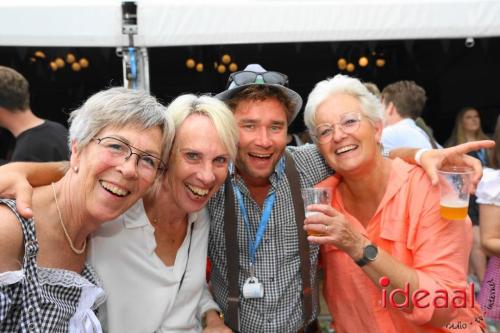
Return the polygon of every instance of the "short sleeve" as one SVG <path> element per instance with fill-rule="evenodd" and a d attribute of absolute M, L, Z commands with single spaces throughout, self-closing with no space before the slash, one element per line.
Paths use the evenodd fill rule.
<path fill-rule="evenodd" d="M 483 172 L 483 176 L 478 186 L 476 193 L 477 198 L 476 202 L 479 204 L 488 204 L 493 205 L 500 206 L 500 170 L 496 170 L 488 168 L 485 168 Z"/>

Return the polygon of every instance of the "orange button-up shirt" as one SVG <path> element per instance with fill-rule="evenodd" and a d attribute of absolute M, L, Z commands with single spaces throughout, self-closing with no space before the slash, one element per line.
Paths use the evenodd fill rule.
<path fill-rule="evenodd" d="M 431 185 L 430 181 L 421 168 L 397 159 L 392 162 L 392 168 L 388 185 L 383 198 L 374 215 L 365 227 L 345 209 L 338 186 L 342 180 L 341 176 L 335 175 L 319 183 L 316 187 L 333 187 L 333 207 L 340 212 L 364 235 L 379 247 L 404 264 L 416 270 L 418 276 L 419 288 L 427 290 L 430 294 L 419 303 L 429 307 L 402 310 L 391 305 L 390 298 L 390 291 L 385 291 L 385 301 L 382 287 L 373 283 L 363 271 L 347 254 L 332 245 L 321 246 L 321 258 L 324 270 L 324 296 L 334 320 L 334 326 L 337 332 L 346 333 L 368 332 L 372 333 L 437 332 L 480 332 L 484 324 L 479 306 L 470 294 L 471 288 L 467 285 L 466 278 L 472 241 L 472 232 L 470 220 L 453 221 L 441 219 L 439 209 L 439 188 Z M 466 308 L 456 308 L 450 307 L 436 311 L 433 301 L 437 295 L 444 295 L 437 290 L 444 290 L 448 292 L 450 305 L 457 289 L 467 291 Z M 447 323 L 441 327 L 432 327 L 429 322 L 433 316 Z"/>

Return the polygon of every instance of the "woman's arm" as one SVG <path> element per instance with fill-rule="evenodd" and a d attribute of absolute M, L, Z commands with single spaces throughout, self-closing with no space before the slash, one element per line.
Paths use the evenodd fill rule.
<path fill-rule="evenodd" d="M 16 162 L 4 165 L 0 167 L 0 197 L 7 198 L 15 198 L 18 212 L 24 217 L 28 218 L 32 217 L 32 195 L 33 187 L 50 184 L 59 180 L 65 173 L 69 166 L 69 162 L 49 162 L 43 163 L 21 162 Z"/>
<path fill-rule="evenodd" d="M 489 255 L 496 256 L 500 256 L 500 206 L 481 204 L 480 207 L 480 224 L 481 244 L 485 252 Z"/>
<path fill-rule="evenodd" d="M 480 141 L 469 142 L 452 147 L 443 149 L 432 149 L 422 154 L 421 161 L 421 167 L 425 170 L 433 185 L 438 185 L 438 179 L 437 170 L 445 166 L 466 166 L 471 167 L 474 171 L 471 190 L 473 193 L 482 175 L 482 168 L 481 163 L 479 160 L 467 155 L 468 152 L 478 150 L 482 148 L 491 148 L 495 146 L 495 142 L 492 140 L 484 140 Z M 414 157 L 416 153 L 419 149 L 411 148 L 400 148 L 390 151 L 390 157 L 393 158 L 398 157 L 412 164 L 416 164 Z"/>

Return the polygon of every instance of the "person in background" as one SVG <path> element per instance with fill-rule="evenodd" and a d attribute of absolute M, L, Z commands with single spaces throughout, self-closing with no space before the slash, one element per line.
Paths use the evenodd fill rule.
<path fill-rule="evenodd" d="M 0 66 L 0 126 L 9 130 L 16 140 L 14 149 L 8 161 L 61 161 L 69 159 L 68 138 L 68 133 L 65 127 L 58 123 L 48 120 L 42 119 L 33 114 L 30 105 L 29 83 L 22 75 L 13 69 L 4 66 Z"/>
<path fill-rule="evenodd" d="M 445 147 L 453 146 L 458 144 L 488 139 L 481 127 L 480 115 L 477 109 L 470 107 L 465 107 L 456 115 L 455 124 L 452 133 L 445 143 Z M 473 248 L 471 253 L 469 278 L 476 282 L 480 285 L 484 276 L 486 268 L 486 256 L 481 248 L 480 242 L 479 209 L 477 204 L 475 195 L 471 195 L 468 210 L 468 214 L 472 221 L 473 225 Z M 480 160 L 483 166 L 487 166 L 488 162 L 488 153 L 487 149 L 483 148 L 472 152 L 468 154 Z"/>
<path fill-rule="evenodd" d="M 112 88 L 93 95 L 78 109 L 70 114 L 71 164 L 61 179 L 51 184 L 35 188 L 33 192 L 33 218 L 25 219 L 20 216 L 14 200 L 0 199 L 0 332 L 103 332 L 93 310 L 104 301 L 105 296 L 99 279 L 90 265 L 86 264 L 88 251 L 87 242 L 91 234 L 107 221 L 113 220 L 128 209 L 146 193 L 164 167 L 164 155 L 169 149 L 173 136 L 172 122 L 165 112 L 165 108 L 147 93 L 119 88 Z"/>
<path fill-rule="evenodd" d="M 332 205 L 309 205 L 308 210 L 320 212 L 306 218 L 304 228 L 323 235 L 307 237 L 312 243 L 321 244 L 321 258 L 325 274 L 324 285 L 324 296 L 335 323 L 335 332 L 371 332 L 380 333 L 415 332 L 451 332 L 459 322 L 467 321 L 467 328 L 462 332 L 481 332 L 484 327 L 479 306 L 470 303 L 462 308 L 438 305 L 433 301 L 443 290 L 452 295 L 455 289 L 467 290 L 467 268 L 472 239 L 470 220 L 452 221 L 441 218 L 439 209 L 440 193 L 438 186 L 434 188 L 422 169 L 398 159 L 391 160 L 383 157 L 380 146 L 383 135 L 383 109 L 376 97 L 367 90 L 359 80 L 338 74 L 333 78 L 319 82 L 309 95 L 304 115 L 304 120 L 325 160 L 337 173 L 316 185 L 333 189 Z M 399 289 L 404 290 L 409 287 L 406 306 L 401 292 L 393 300 L 402 307 L 395 306 L 386 296 Z M 418 289 L 425 290 L 428 297 L 417 298 L 411 295 Z M 474 296 L 467 292 L 469 301 Z"/>
<path fill-rule="evenodd" d="M 385 127 L 382 133 L 382 142 L 384 151 L 386 152 L 398 147 L 432 148 L 431 139 L 421 128 L 416 125 L 415 121 L 422 113 L 427 99 L 425 90 L 413 81 L 399 81 L 386 86 L 382 91 L 381 98 L 385 111 Z"/>
<path fill-rule="evenodd" d="M 490 150 L 489 158 L 489 166 L 492 168 L 485 168 L 483 177 L 480 182 L 476 193 L 480 214 L 480 234 L 481 244 L 486 254 L 490 256 L 478 299 L 487 320 L 492 322 L 498 326 L 500 325 L 500 222 L 500 115 L 497 119 L 494 135 L 494 139 L 496 143 L 496 147 Z"/>

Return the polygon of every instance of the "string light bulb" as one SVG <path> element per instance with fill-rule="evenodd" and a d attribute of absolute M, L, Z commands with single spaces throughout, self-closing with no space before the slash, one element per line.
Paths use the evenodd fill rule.
<path fill-rule="evenodd" d="M 69 64 L 73 64 L 76 60 L 76 58 L 74 54 L 72 53 L 68 53 L 66 56 L 66 62 Z"/>
<path fill-rule="evenodd" d="M 358 63 L 360 67 L 366 67 L 368 65 L 369 61 L 367 57 L 365 56 L 363 56 L 359 58 Z"/>
<path fill-rule="evenodd" d="M 384 67 L 386 62 L 385 59 L 381 58 L 377 58 L 375 63 L 377 67 Z"/>
<path fill-rule="evenodd" d="M 355 69 L 355 65 L 352 63 L 348 63 L 346 67 L 346 70 L 349 72 L 353 72 Z"/>
<path fill-rule="evenodd" d="M 190 58 L 189 57 L 186 61 L 186 66 L 188 69 L 192 69 L 194 68 L 196 64 L 194 59 Z"/>
<path fill-rule="evenodd" d="M 58 57 L 58 58 L 55 59 L 54 62 L 57 66 L 59 68 L 63 68 L 65 65 L 65 63 L 63 59 Z"/>
<path fill-rule="evenodd" d="M 56 61 L 51 61 L 49 64 L 50 67 L 52 71 L 55 71 L 53 72 L 57 71 L 59 67 L 58 66 L 55 62 Z"/>
<path fill-rule="evenodd" d="M 80 64 L 77 62 L 73 62 L 71 65 L 72 70 L 76 72 L 78 72 L 82 69 Z"/>
<path fill-rule="evenodd" d="M 221 64 L 217 66 L 217 69 L 218 73 L 222 74 L 226 72 L 226 66 L 223 64 Z"/>
<path fill-rule="evenodd" d="M 226 54 L 224 54 L 221 58 L 222 63 L 224 64 L 228 64 L 231 62 L 231 58 L 230 55 Z"/>
<path fill-rule="evenodd" d="M 204 68 L 204 67 L 203 63 L 200 63 L 196 64 L 196 71 L 201 72 L 203 72 Z"/>
<path fill-rule="evenodd" d="M 237 64 L 233 62 L 233 64 L 232 62 L 229 66 L 229 71 L 232 72 L 236 72 L 238 70 L 238 66 Z"/>
<path fill-rule="evenodd" d="M 339 58 L 337 62 L 337 67 L 338 65 L 339 70 L 345 70 L 347 65 L 347 62 L 345 58 Z"/>
<path fill-rule="evenodd" d="M 79 61 L 79 63 L 82 69 L 85 69 L 89 67 L 89 61 L 85 58 L 81 58 Z"/>

